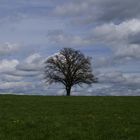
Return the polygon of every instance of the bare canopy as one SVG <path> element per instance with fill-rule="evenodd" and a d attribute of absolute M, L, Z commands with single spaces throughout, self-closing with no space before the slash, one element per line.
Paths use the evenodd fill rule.
<path fill-rule="evenodd" d="M 80 85 L 84 83 L 85 84 L 91 84 L 95 82 L 97 82 L 97 80 L 92 73 L 91 60 L 90 62 L 91 58 L 89 57 L 85 57 L 84 54 L 77 50 L 70 48 L 64 48 L 57 54 L 48 58 L 45 62 L 45 79 L 47 83 L 62 83 L 65 87 L 67 94 L 67 96 L 70 96 L 71 89 L 74 85 L 78 84 Z"/>

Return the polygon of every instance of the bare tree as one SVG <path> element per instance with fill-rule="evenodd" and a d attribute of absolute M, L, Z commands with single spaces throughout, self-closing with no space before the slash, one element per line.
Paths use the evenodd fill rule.
<path fill-rule="evenodd" d="M 84 83 L 85 84 L 91 84 L 95 82 L 97 82 L 97 80 L 92 73 L 92 69 L 90 60 L 92 59 L 89 57 L 85 57 L 84 54 L 79 51 L 76 50 L 71 48 L 64 48 L 57 54 L 48 58 L 45 62 L 45 78 L 46 82 L 53 83 L 62 83 L 65 87 L 67 94 L 67 96 L 70 96 L 70 94 L 72 86 L 76 85 L 76 84 L 80 85 Z"/>

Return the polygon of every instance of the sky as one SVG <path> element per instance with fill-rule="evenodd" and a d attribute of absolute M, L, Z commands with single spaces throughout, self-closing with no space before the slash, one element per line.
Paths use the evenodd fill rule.
<path fill-rule="evenodd" d="M 65 47 L 70 47 L 82 51 L 87 56 L 92 56 L 92 61 L 93 73 L 98 79 L 98 83 L 89 86 L 84 84 L 82 88 L 77 86 L 73 87 L 72 91 L 72 95 L 109 95 L 113 96 L 128 95 L 134 96 L 136 95 L 140 95 L 140 1 L 138 0 L 58 0 L 0 0 L 0 93 L 3 94 L 10 94 L 9 93 L 21 95 L 25 94 L 34 95 L 65 95 L 65 91 L 62 86 L 58 84 L 48 85 L 44 82 L 44 70 L 43 72 L 44 65 L 43 61 L 55 53 L 59 52 L 59 50 Z"/>

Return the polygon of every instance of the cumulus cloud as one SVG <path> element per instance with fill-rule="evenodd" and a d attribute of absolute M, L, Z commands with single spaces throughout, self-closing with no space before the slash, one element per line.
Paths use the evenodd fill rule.
<path fill-rule="evenodd" d="M 4 59 L 0 61 L 0 72 L 3 73 L 14 71 L 16 70 L 16 67 L 19 63 L 19 61 L 15 59 L 12 60 Z"/>
<path fill-rule="evenodd" d="M 0 72 L 1 72 L 0 81 L 0 88 L 1 92 L 12 92 L 19 93 L 20 92 L 24 93 L 24 92 L 29 90 L 30 93 L 32 89 L 33 90 L 37 85 L 37 88 L 39 84 L 38 84 L 41 80 L 42 76 L 41 78 L 40 77 L 39 77 L 40 73 L 35 71 L 31 72 L 19 70 L 17 70 L 16 66 L 20 64 L 22 62 L 15 60 L 11 60 L 11 61 L 5 60 L 3 60 L 1 61 L 5 64 L 1 65 Z M 39 80 L 39 78 L 41 79 Z M 40 85 L 39 87 L 41 87 Z"/>
<path fill-rule="evenodd" d="M 37 53 L 36 53 L 34 54 L 33 54 L 28 57 L 22 62 L 18 65 L 17 64 L 17 68 L 16 66 L 17 70 L 26 71 L 41 71 L 43 68 L 43 63 L 44 61 L 42 57 L 40 57 L 42 56 Z"/>
<path fill-rule="evenodd" d="M 4 92 L 10 91 L 11 92 L 18 92 L 18 93 L 23 91 L 24 92 L 28 92 L 28 89 L 31 93 L 31 90 L 35 92 L 36 89 L 37 91 L 37 87 L 41 87 L 39 89 L 42 87 L 43 89 L 44 83 L 42 82 L 43 80 L 43 75 L 42 71 L 43 67 L 43 60 L 44 60 L 42 56 L 37 53 L 36 53 L 29 56 L 22 61 L 21 61 L 14 59 L 13 60 L 3 59 L 0 62 L 0 74 L 1 72 L 0 81 L 0 90 Z"/>
<path fill-rule="evenodd" d="M 91 30 L 89 31 L 87 30 L 84 35 L 84 36 L 68 34 L 69 33 L 63 33 L 65 32 L 56 30 L 48 33 L 48 39 L 53 42 L 62 44 L 67 45 L 65 44 L 69 45 L 69 43 L 73 46 L 81 45 L 83 44 L 85 45 L 99 43 L 103 43 L 107 44 L 112 45 L 112 47 L 120 45 L 129 43 L 129 39 L 130 37 L 134 39 L 135 37 L 138 38 L 138 34 L 140 33 L 140 20 L 138 19 L 131 19 L 133 20 L 128 20 L 123 22 L 119 24 L 109 23 L 107 23 L 97 26 Z"/>
<path fill-rule="evenodd" d="M 122 23 L 118 24 L 110 23 L 106 23 L 100 26 L 98 26 L 92 30 L 93 40 L 95 36 L 95 39 L 97 39 L 97 41 L 101 41 L 101 42 L 110 44 L 115 45 L 120 45 L 120 43 L 126 43 L 130 40 L 128 40 L 129 36 L 135 35 L 136 34 L 140 32 L 140 20 L 138 19 L 134 19 L 130 20 L 124 21 Z"/>
<path fill-rule="evenodd" d="M 111 58 L 115 63 L 116 60 L 114 59 L 120 59 L 120 58 L 125 60 L 125 59 L 129 60 L 128 58 L 132 59 L 139 58 L 139 52 L 140 48 L 139 44 L 136 44 L 136 40 L 138 40 L 138 36 L 137 36 L 140 32 L 140 20 L 138 19 L 131 19 L 133 20 L 128 20 L 123 22 L 119 24 L 109 23 L 107 23 L 97 26 L 90 31 L 85 31 L 87 32 L 83 35 L 85 36 L 77 35 L 71 35 L 62 31 L 56 31 L 58 30 L 49 33 L 47 37 L 49 41 L 60 46 L 71 47 L 82 46 L 86 46 L 90 45 L 91 47 L 97 44 L 105 45 L 111 48 L 114 57 L 111 56 L 110 61 L 108 57 L 107 59 L 111 65 L 112 63 L 110 62 Z M 105 62 L 106 61 L 105 59 L 103 60 L 104 59 L 100 60 Z M 134 44 L 131 43 L 135 42 L 134 43 Z M 131 42 L 130 40 L 131 37 Z"/>
<path fill-rule="evenodd" d="M 132 19 L 132 20 L 122 22 L 121 24 L 115 25 L 114 23 L 106 24 L 99 26 L 94 29 L 93 28 L 91 40 L 102 43 L 106 44 L 111 47 L 114 53 L 115 58 L 120 59 L 126 59 L 130 58 L 130 60 L 134 58 L 135 59 L 139 58 L 140 50 L 140 45 L 139 45 L 137 40 L 138 40 L 137 34 L 139 34 L 140 32 L 140 20 L 136 19 Z"/>
<path fill-rule="evenodd" d="M 95 46 L 93 45 L 100 44 L 109 46 L 112 48 L 113 52 L 112 51 L 114 57 L 111 56 L 110 60 L 114 61 L 114 63 L 119 62 L 119 59 L 123 59 L 120 61 L 130 60 L 139 58 L 139 48 L 140 48 L 139 44 L 140 22 L 139 8 L 140 4 L 138 0 L 128 2 L 127 0 L 122 1 L 118 1 L 104 0 L 106 1 L 98 0 L 93 1 L 89 0 L 85 1 L 80 1 L 76 0 L 78 1 L 71 1 L 70 3 L 66 3 L 59 5 L 57 5 L 53 12 L 58 16 L 71 17 L 75 17 L 71 20 L 76 20 L 80 19 L 79 24 L 83 22 L 80 20 L 85 20 L 85 22 L 92 23 L 96 25 L 89 33 L 89 30 L 85 31 L 85 36 L 75 35 L 71 35 L 63 33 L 58 33 L 52 34 L 48 37 L 51 42 L 65 46 L 85 46 L 89 45 Z M 128 6 L 130 9 L 132 10 L 128 10 Z M 108 62 L 111 64 L 113 63 Z"/>

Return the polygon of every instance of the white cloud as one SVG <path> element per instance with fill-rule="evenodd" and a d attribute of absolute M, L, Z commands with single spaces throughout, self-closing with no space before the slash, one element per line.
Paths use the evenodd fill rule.
<path fill-rule="evenodd" d="M 110 56 L 112 60 L 115 64 L 116 60 L 114 59 L 121 59 L 128 60 L 140 58 L 140 45 L 138 44 L 134 44 L 130 43 L 129 39 L 133 37 L 134 38 L 136 34 L 140 33 L 140 20 L 138 19 L 131 19 L 133 20 L 125 21 L 117 25 L 113 23 L 111 23 L 107 24 L 107 23 L 100 26 L 98 26 L 92 30 L 91 36 L 89 37 L 89 41 L 94 44 L 96 41 L 96 43 L 103 44 L 109 46 L 112 50 L 113 55 L 111 56 Z"/>
<path fill-rule="evenodd" d="M 10 89 L 23 88 L 32 87 L 33 86 L 32 83 L 28 82 L 6 82 L 4 83 L 0 83 L 0 89 L 3 90 Z"/>
<path fill-rule="evenodd" d="M 17 68 L 16 66 L 17 70 L 26 71 L 41 71 L 43 69 L 43 65 L 44 59 L 41 57 L 42 56 L 37 53 L 36 53 L 34 54 L 33 54 L 28 57 L 22 62 L 18 65 L 17 64 Z"/>
<path fill-rule="evenodd" d="M 16 88 L 21 86 L 22 89 L 22 85 L 28 87 L 29 87 L 28 84 L 31 85 L 31 83 L 32 83 L 33 86 L 35 81 L 37 83 L 43 80 L 42 71 L 41 73 L 41 68 L 43 68 L 42 64 L 43 62 L 43 58 L 38 54 L 33 54 L 28 57 L 23 61 L 19 61 L 15 59 L 12 60 L 4 59 L 0 61 L 0 71 L 1 75 L 0 78 L 2 83 L 0 83 L 0 89 L 5 89 L 7 86 L 7 90 L 9 88 L 17 89 Z M 33 82 L 29 83 L 28 81 L 33 81 Z"/>
<path fill-rule="evenodd" d="M 0 61 L 0 71 L 2 74 L 2 72 L 4 73 L 9 72 L 17 70 L 15 69 L 16 67 L 19 63 L 19 61 L 15 59 L 11 60 L 4 59 Z"/>
<path fill-rule="evenodd" d="M 112 45 L 112 47 L 116 46 L 120 46 L 120 44 L 127 44 L 128 42 L 128 37 L 131 35 L 136 34 L 140 32 L 140 20 L 138 19 L 131 19 L 133 20 L 125 21 L 117 25 L 113 23 L 108 23 L 107 25 L 107 23 L 100 26 L 98 26 L 94 29 L 92 30 L 92 34 L 93 40 L 95 39 L 97 41 L 105 43 Z"/>
<path fill-rule="evenodd" d="M 26 58 L 24 62 L 27 63 L 36 63 L 40 62 L 40 61 L 42 58 L 40 54 L 36 53 L 35 53 L 31 55 Z"/>

